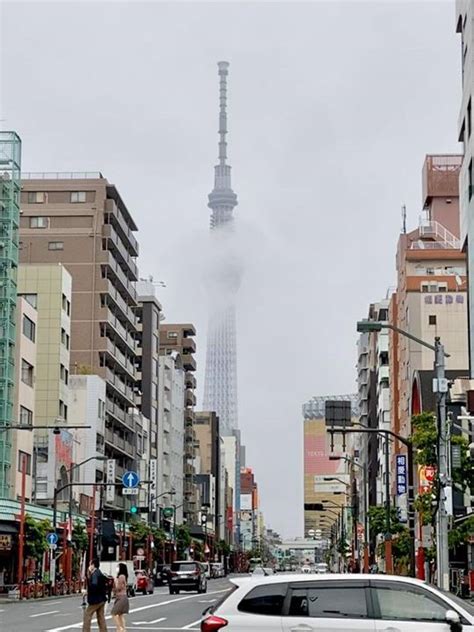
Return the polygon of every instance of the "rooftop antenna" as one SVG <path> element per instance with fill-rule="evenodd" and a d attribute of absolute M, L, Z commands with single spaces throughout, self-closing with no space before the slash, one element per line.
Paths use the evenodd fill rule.
<path fill-rule="evenodd" d="M 406 206 L 404 203 L 402 206 L 402 233 L 405 234 L 406 234 L 407 231 L 406 226 L 407 213 Z"/>

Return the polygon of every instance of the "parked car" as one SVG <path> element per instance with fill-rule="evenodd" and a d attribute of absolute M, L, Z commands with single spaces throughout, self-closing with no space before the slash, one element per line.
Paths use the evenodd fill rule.
<path fill-rule="evenodd" d="M 234 590 L 227 593 L 223 599 L 204 613 L 201 625 L 201 632 L 216 632 L 225 628 L 225 632 L 252 632 L 260 630 L 276 630 L 287 632 L 299 630 L 318 631 L 384 632 L 389 630 L 399 632 L 467 632 L 474 629 L 474 604 L 415 579 L 401 576 L 377 575 L 309 575 L 300 574 L 292 576 L 280 576 L 232 579 Z"/>
<path fill-rule="evenodd" d="M 171 564 L 169 582 L 169 588 L 170 594 L 179 594 L 180 590 L 190 591 L 195 590 L 199 593 L 203 593 L 207 592 L 207 583 L 206 570 L 204 564 L 194 561 L 178 561 Z"/>
<path fill-rule="evenodd" d="M 135 588 L 136 592 L 141 592 L 145 595 L 154 593 L 154 583 L 150 575 L 146 571 L 142 570 L 135 570 Z"/>
<path fill-rule="evenodd" d="M 128 572 L 127 588 L 128 596 L 135 596 L 135 573 L 134 568 L 133 561 L 101 561 L 100 565 L 100 569 L 104 575 L 108 578 L 108 588 L 113 588 L 113 581 L 117 575 L 118 564 L 122 563 L 126 564 Z"/>

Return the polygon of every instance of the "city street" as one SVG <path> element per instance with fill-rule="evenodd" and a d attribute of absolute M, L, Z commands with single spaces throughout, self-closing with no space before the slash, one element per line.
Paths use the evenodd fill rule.
<path fill-rule="evenodd" d="M 204 594 L 189 593 L 183 592 L 178 595 L 170 595 L 167 587 L 156 588 L 154 595 L 138 596 L 130 599 L 130 613 L 127 618 L 128 630 L 147 631 L 198 630 L 202 611 L 221 598 L 230 587 L 229 580 L 212 580 L 208 584 L 208 592 Z M 59 598 L 47 601 L 34 601 L 0 604 L 0 630 L 7 632 L 57 632 L 82 629 L 82 597 Z M 114 631 L 115 627 L 110 615 L 111 605 L 107 605 L 107 619 L 108 629 Z M 92 629 L 98 629 L 95 621 Z"/>

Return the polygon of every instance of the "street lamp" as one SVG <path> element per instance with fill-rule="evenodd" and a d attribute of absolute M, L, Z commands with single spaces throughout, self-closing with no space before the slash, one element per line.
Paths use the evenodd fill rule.
<path fill-rule="evenodd" d="M 352 466 L 356 466 L 362 470 L 363 474 L 363 478 L 364 492 L 363 496 L 364 524 L 364 572 L 368 573 L 369 567 L 369 532 L 368 509 L 368 481 L 367 468 L 366 464 L 359 463 L 353 458 L 348 457 L 344 455 L 345 456 L 330 456 L 329 459 L 333 461 L 342 460 L 348 463 Z"/>
<path fill-rule="evenodd" d="M 357 329 L 358 333 L 378 332 L 384 329 L 389 329 L 433 351 L 435 356 L 434 361 L 434 368 L 436 377 L 433 381 L 433 391 L 437 396 L 438 422 L 438 474 L 440 490 L 440 500 L 436 517 L 437 521 L 437 583 L 439 588 L 449 592 L 449 554 L 448 531 L 448 515 L 453 511 L 447 505 L 451 503 L 450 452 L 450 427 L 447 422 L 446 403 L 449 386 L 445 370 L 446 358 L 451 357 L 446 352 L 439 336 L 435 337 L 433 345 L 390 323 L 375 321 L 364 320 L 357 323 Z M 416 574 L 415 569 L 415 550 L 414 517 L 410 514 L 414 510 L 413 467 L 413 456 L 408 449 L 409 483 L 409 520 L 411 536 L 413 540 L 411 554 L 412 573 Z M 393 433 L 389 433 L 406 445 L 409 440 Z"/>

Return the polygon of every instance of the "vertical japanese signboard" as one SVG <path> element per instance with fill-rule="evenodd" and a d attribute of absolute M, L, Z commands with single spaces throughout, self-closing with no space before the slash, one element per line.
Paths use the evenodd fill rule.
<path fill-rule="evenodd" d="M 106 483 L 111 483 L 106 488 L 106 503 L 113 503 L 115 498 L 115 486 L 112 484 L 115 483 L 115 459 L 108 459 L 106 463 Z"/>

